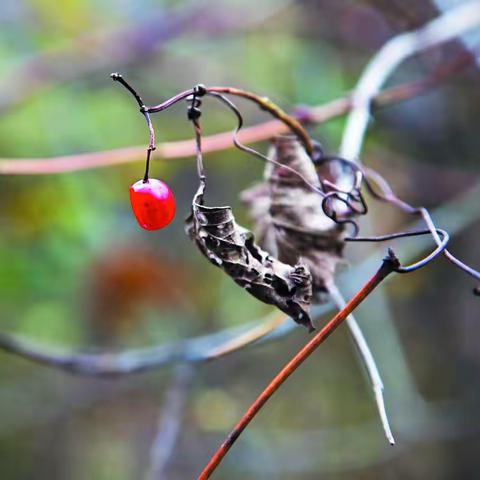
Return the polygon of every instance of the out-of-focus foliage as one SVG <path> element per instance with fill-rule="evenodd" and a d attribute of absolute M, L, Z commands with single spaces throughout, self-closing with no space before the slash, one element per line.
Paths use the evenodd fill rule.
<path fill-rule="evenodd" d="M 299 104 L 319 104 L 345 94 L 353 86 L 365 62 L 384 41 L 401 29 L 423 23 L 436 12 L 429 2 L 415 9 L 412 2 L 263 1 L 191 2 L 141 0 L 103 1 L 3 0 L 0 4 L 0 157 L 38 157 L 100 150 L 147 143 L 147 131 L 133 99 L 109 79 L 110 71 L 121 71 L 151 104 L 198 83 L 239 86 L 267 95 L 287 109 Z M 120 167 L 46 176 L 0 177 L 0 329 L 68 348 L 126 348 L 163 343 L 259 318 L 270 311 L 205 261 L 187 239 L 182 226 L 197 184 L 193 160 L 153 162 L 152 174 L 166 180 L 177 194 L 177 217 L 166 230 L 154 233 L 140 231 L 129 209 L 128 186 L 143 175 L 143 158 L 139 162 Z M 479 304 L 470 295 L 470 281 L 440 260 L 428 270 L 395 280 L 387 291 L 397 334 L 394 350 L 384 351 L 385 337 L 378 298 L 358 312 L 384 376 L 388 406 L 399 446 L 386 447 L 368 389 L 343 329 L 328 341 L 271 402 L 215 476 L 219 479 L 473 478 L 478 469 L 479 354 L 477 349 Z M 0 370 L 0 478 L 137 479 L 147 472 L 149 450 L 169 373 L 164 371 L 118 380 L 88 380 L 48 370 L 1 353 Z M 478 173 L 479 120 L 478 72 L 473 68 L 437 91 L 378 113 L 369 135 L 364 161 L 380 170 L 410 202 L 436 207 L 469 187 Z M 187 399 L 184 429 L 171 463 L 169 478 L 191 479 L 261 387 L 306 339 L 306 332 L 300 329 L 286 339 L 199 367 Z M 240 152 L 227 151 L 206 157 L 210 204 L 232 204 L 241 223 L 248 224 L 237 193 L 262 175 L 262 164 Z M 159 142 L 192 137 L 184 107 L 179 106 L 154 118 Z M 399 80 L 418 77 L 463 47 L 458 44 L 410 61 L 395 78 Z M 452 240 L 452 248 L 473 264 L 479 265 L 478 223 Z M 203 119 L 206 133 L 231 129 L 235 120 L 212 101 L 205 100 Z M 387 232 L 406 224 L 406 219 L 385 208 L 372 207 L 370 230 Z M 312 130 L 330 152 L 337 150 L 344 121 L 336 120 Z M 241 102 L 248 124 L 266 119 L 265 114 Z M 370 249 L 352 245 L 347 252 L 353 264 L 361 260 Z M 402 350 L 411 376 L 402 369 Z M 357 287 L 363 278 L 350 278 Z"/>

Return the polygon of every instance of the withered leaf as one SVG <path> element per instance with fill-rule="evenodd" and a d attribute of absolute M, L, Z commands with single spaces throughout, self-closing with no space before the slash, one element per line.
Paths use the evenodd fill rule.
<path fill-rule="evenodd" d="M 280 261 L 258 247 L 255 243 L 253 234 L 249 230 L 237 225 L 230 206 L 210 207 L 204 205 L 205 180 L 201 178 L 201 182 L 192 203 L 192 213 L 186 221 L 186 232 L 210 262 L 220 268 L 238 284 L 259 300 L 276 306 L 298 323 L 313 329 L 309 312 L 312 293 L 312 278 L 307 268 L 297 260 L 291 264 Z"/>
<path fill-rule="evenodd" d="M 328 286 L 333 280 L 337 265 L 341 262 L 344 245 L 342 238 L 343 227 L 337 224 L 325 215 L 321 206 L 322 197 L 290 170 L 281 167 L 285 165 L 291 167 L 301 174 L 310 184 L 320 189 L 320 181 L 313 162 L 295 137 L 291 136 L 279 136 L 274 139 L 269 157 L 279 164 L 267 164 L 264 175 L 265 181 L 241 193 L 241 198 L 249 208 L 264 248 L 283 262 L 292 264 L 300 260 L 306 265 L 312 276 L 313 295 L 316 301 L 324 301 L 328 292 Z"/>

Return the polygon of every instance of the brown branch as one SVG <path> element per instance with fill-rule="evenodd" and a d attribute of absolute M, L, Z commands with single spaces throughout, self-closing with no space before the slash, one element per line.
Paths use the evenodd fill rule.
<path fill-rule="evenodd" d="M 212 457 L 199 476 L 197 480 L 205 480 L 209 478 L 233 445 L 240 435 L 263 406 L 280 387 L 295 371 L 352 312 L 388 275 L 399 268 L 399 264 L 398 259 L 394 256 L 391 250 L 388 255 L 384 260 L 380 268 L 373 276 L 357 293 L 333 319 L 329 322 L 297 353 L 275 377 L 253 403 Z"/>
<path fill-rule="evenodd" d="M 7 175 L 25 175 L 61 173 L 124 164 L 144 159 L 145 146 L 134 146 L 105 151 L 70 155 L 48 158 L 0 159 L 0 174 Z M 427 92 L 472 64 L 473 55 L 465 54 L 455 58 L 452 62 L 442 65 L 425 78 L 386 89 L 373 98 L 373 106 L 377 108 L 394 104 L 420 95 Z M 303 107 L 297 111 L 296 116 L 300 122 L 310 124 L 320 124 L 348 113 L 351 109 L 351 99 L 347 96 L 316 107 Z M 270 139 L 276 135 L 288 132 L 288 127 L 279 120 L 272 120 L 241 130 L 238 135 L 238 139 L 241 143 L 249 144 Z M 195 143 L 192 139 L 174 142 L 166 142 L 157 146 L 156 154 L 158 158 L 168 160 L 190 157 L 195 155 Z M 203 137 L 203 152 L 214 152 L 232 148 L 233 144 L 231 131 Z"/>

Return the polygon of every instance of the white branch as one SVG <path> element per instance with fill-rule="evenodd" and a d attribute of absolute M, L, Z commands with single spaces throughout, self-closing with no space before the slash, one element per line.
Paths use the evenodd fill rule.
<path fill-rule="evenodd" d="M 383 395 L 384 385 L 373 355 L 361 330 L 353 314 L 350 314 L 346 319 L 350 333 L 369 377 L 373 391 L 378 412 L 386 438 L 391 445 L 396 444 L 392 433 L 387 414 Z M 328 287 L 329 294 L 339 311 L 345 307 L 346 302 L 336 284 L 332 283 Z"/>
<path fill-rule="evenodd" d="M 472 1 L 464 4 L 441 15 L 417 30 L 396 36 L 386 43 L 368 63 L 357 84 L 352 94 L 352 108 L 348 117 L 339 153 L 341 157 L 358 162 L 369 121 L 372 100 L 399 65 L 406 59 L 414 54 L 439 44 L 453 39 L 459 35 L 480 25 L 480 1 Z M 348 326 L 370 378 L 375 395 L 377 406 L 385 433 L 390 443 L 394 443 L 392 434 L 389 426 L 383 399 L 383 384 L 373 356 L 360 327 L 352 315 L 347 320 Z M 332 298 L 340 307 L 342 298 L 339 291 L 332 290 Z M 435 241 L 440 241 L 433 227 Z"/>
<path fill-rule="evenodd" d="M 352 110 L 348 117 L 340 149 L 340 156 L 354 161 L 358 160 L 368 124 L 372 99 L 380 90 L 386 81 L 402 62 L 414 54 L 450 40 L 480 25 L 480 1 L 472 1 L 448 11 L 417 30 L 399 35 L 387 42 L 371 60 L 366 67 L 357 84 L 352 94 Z"/>

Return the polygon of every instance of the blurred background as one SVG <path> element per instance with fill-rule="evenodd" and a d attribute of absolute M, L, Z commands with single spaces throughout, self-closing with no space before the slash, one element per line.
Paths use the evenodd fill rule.
<path fill-rule="evenodd" d="M 147 144 L 147 131 L 133 99 L 108 77 L 113 70 L 123 72 L 150 105 L 198 83 L 238 86 L 267 96 L 289 111 L 299 105 L 319 105 L 351 91 L 368 59 L 393 35 L 423 24 L 456 2 L 439 1 L 230 0 L 226 1 L 94 0 L 2 0 L 0 4 L 0 158 L 48 157 Z M 369 386 L 345 327 L 340 328 L 277 394 L 246 431 L 214 476 L 219 479 L 437 479 L 478 478 L 480 438 L 480 402 L 479 299 L 472 296 L 473 281 L 441 258 L 426 269 L 393 279 L 366 302 L 357 315 L 380 366 L 397 447 L 390 447 L 384 439 Z M 197 183 L 193 159 L 153 161 L 151 175 L 169 182 L 177 198 L 177 216 L 168 229 L 152 233 L 139 229 L 130 209 L 128 187 L 143 176 L 143 154 L 132 164 L 60 174 L 0 177 L 0 329 L 48 346 L 87 351 L 123 351 L 210 333 L 264 317 L 273 310 L 237 287 L 229 278 L 206 262 L 184 234 L 183 227 Z M 172 367 L 117 379 L 99 379 L 70 375 L 0 352 L 0 479 L 148 479 L 158 421 L 175 376 Z M 478 269 L 480 256 L 477 238 L 480 233 L 479 121 L 480 117 L 479 72 L 474 60 L 471 66 L 427 94 L 378 111 L 372 123 L 364 153 L 364 163 L 379 170 L 408 202 L 431 208 L 439 225 L 452 231 L 451 250 Z M 161 478 L 193 479 L 241 414 L 276 372 L 308 338 L 305 329 L 295 329 L 287 336 L 196 367 L 185 387 L 180 433 Z M 230 150 L 206 156 L 210 204 L 231 204 L 242 224 L 250 223 L 237 194 L 262 176 L 263 164 L 241 152 Z M 417 79 L 476 45 L 471 35 L 410 60 L 399 69 L 392 83 Z M 350 265 L 339 277 L 340 288 L 348 297 L 369 278 L 386 247 L 349 245 L 346 252 Z M 192 138 L 183 103 L 154 118 L 158 142 Z M 407 227 L 412 220 L 370 200 L 371 212 L 362 233 L 385 233 Z M 202 119 L 207 134 L 232 129 L 235 120 L 219 106 L 206 100 Z M 337 119 L 310 129 L 331 153 L 337 152 L 345 119 Z M 393 244 L 400 255 L 421 255 L 429 240 L 405 240 Z M 237 102 L 250 125 L 269 118 L 264 113 L 244 102 Z M 317 319 L 323 325 L 330 315 Z"/>

